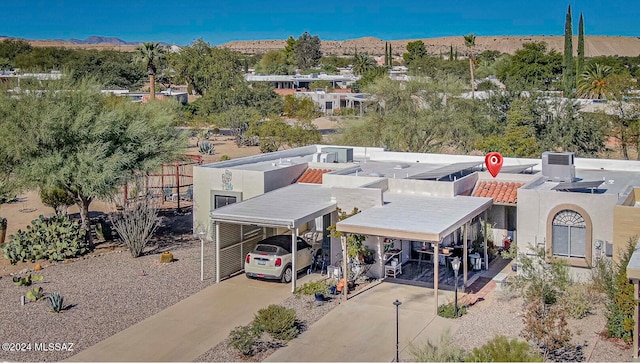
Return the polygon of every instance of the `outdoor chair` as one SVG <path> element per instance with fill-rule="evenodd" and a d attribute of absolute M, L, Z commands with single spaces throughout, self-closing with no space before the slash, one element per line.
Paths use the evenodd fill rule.
<path fill-rule="evenodd" d="M 180 198 L 181 200 L 190 201 L 193 199 L 193 190 L 192 186 L 189 186 L 185 193 L 180 196 Z"/>
<path fill-rule="evenodd" d="M 163 189 L 164 195 L 164 199 L 165 201 L 173 199 L 172 198 L 172 188 L 170 187 L 166 187 L 164 188 Z"/>

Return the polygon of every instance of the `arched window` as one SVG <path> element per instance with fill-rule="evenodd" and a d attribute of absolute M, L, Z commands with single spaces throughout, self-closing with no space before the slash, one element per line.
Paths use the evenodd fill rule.
<path fill-rule="evenodd" d="M 582 215 L 572 210 L 565 209 L 560 211 L 554 216 L 552 230 L 552 248 L 554 256 L 571 257 L 587 257 L 587 237 L 585 220 Z"/>

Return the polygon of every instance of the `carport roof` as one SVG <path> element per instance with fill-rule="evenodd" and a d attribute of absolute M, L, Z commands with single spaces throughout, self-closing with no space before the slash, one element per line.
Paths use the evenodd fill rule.
<path fill-rule="evenodd" d="M 316 218 L 336 210 L 336 202 L 331 199 L 331 188 L 311 184 L 294 184 L 233 204 L 228 205 L 211 211 L 210 216 L 213 221 L 240 224 L 247 224 L 272 227 L 296 228 Z"/>
<path fill-rule="evenodd" d="M 384 193 L 384 205 L 367 209 L 358 214 L 337 223 L 337 230 L 342 232 L 381 236 L 406 240 L 427 241 L 434 241 L 438 242 L 473 218 L 491 207 L 492 203 L 492 198 L 459 196 L 444 198 L 440 198 L 403 194 Z"/>

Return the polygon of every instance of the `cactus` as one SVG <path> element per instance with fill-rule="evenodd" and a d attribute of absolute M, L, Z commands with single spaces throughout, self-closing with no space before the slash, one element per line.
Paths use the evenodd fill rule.
<path fill-rule="evenodd" d="M 42 298 L 43 294 L 42 289 L 41 287 L 34 287 L 25 294 L 25 298 L 29 301 L 34 302 Z"/>
<path fill-rule="evenodd" d="M 47 259 L 50 261 L 59 261 L 84 254 L 89 251 L 89 246 L 85 238 L 85 232 L 77 222 L 73 221 L 66 216 L 56 216 L 49 219 L 41 217 L 32 221 L 25 231 L 20 230 L 15 234 L 11 236 L 11 241 L 3 245 L 3 253 L 5 258 L 9 259 L 12 264 L 19 262 L 32 261 L 43 259 Z"/>
<path fill-rule="evenodd" d="M 202 154 L 209 155 L 213 155 L 214 153 L 214 146 L 212 142 L 208 141 L 204 141 L 200 144 L 199 149 L 199 153 Z"/>
<path fill-rule="evenodd" d="M 64 309 L 63 301 L 63 297 L 61 296 L 59 292 L 52 292 L 48 297 L 49 306 L 51 311 L 57 313 L 58 313 Z"/>
<path fill-rule="evenodd" d="M 160 261 L 162 263 L 168 263 L 173 262 L 174 258 L 174 257 L 172 253 L 168 251 L 166 251 L 161 254 Z"/>
<path fill-rule="evenodd" d="M 43 276 L 39 275 L 32 276 L 30 272 L 24 277 L 14 276 L 12 280 L 13 280 L 14 285 L 19 286 L 29 286 L 35 281 L 41 281 L 43 278 Z"/>

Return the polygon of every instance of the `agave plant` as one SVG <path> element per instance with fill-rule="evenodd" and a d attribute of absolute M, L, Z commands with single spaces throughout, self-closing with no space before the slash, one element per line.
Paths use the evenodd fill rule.
<path fill-rule="evenodd" d="M 214 153 L 214 145 L 212 142 L 208 141 L 204 141 L 200 144 L 199 149 L 199 153 L 202 154 L 209 155 L 213 155 Z"/>
<path fill-rule="evenodd" d="M 58 313 L 64 309 L 63 300 L 62 294 L 61 296 L 59 292 L 52 292 L 48 297 L 49 306 L 52 312 Z"/>

